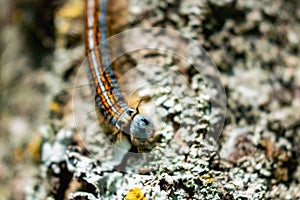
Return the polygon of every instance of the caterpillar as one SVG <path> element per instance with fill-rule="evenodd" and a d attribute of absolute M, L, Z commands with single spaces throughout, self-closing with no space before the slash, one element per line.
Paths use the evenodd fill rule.
<path fill-rule="evenodd" d="M 129 135 L 134 144 L 146 141 L 154 134 L 154 126 L 150 117 L 140 113 L 138 108 L 130 108 L 126 103 L 119 89 L 111 66 L 106 44 L 106 0 L 85 0 L 85 40 L 86 54 L 88 61 L 88 68 L 87 72 L 91 86 L 92 94 L 95 100 L 96 107 L 109 123 L 118 130 Z"/>

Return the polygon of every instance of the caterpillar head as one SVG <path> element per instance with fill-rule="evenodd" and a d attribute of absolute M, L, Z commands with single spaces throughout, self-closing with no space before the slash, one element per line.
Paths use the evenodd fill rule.
<path fill-rule="evenodd" d="M 132 140 L 136 141 L 137 142 L 144 142 L 146 141 L 153 136 L 154 132 L 154 126 L 152 120 L 147 115 L 141 114 L 136 114 L 133 118 L 130 125 L 130 133 Z"/>

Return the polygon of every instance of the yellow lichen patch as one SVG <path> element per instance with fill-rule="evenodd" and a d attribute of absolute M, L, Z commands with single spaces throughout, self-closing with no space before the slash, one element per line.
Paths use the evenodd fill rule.
<path fill-rule="evenodd" d="M 27 145 L 22 146 L 13 150 L 13 156 L 14 162 L 19 162 L 23 161 L 27 159 L 31 160 L 35 162 L 40 162 L 41 155 L 40 154 L 40 150 L 42 139 L 40 134 L 35 134 Z"/>
<path fill-rule="evenodd" d="M 57 11 L 56 16 L 59 17 L 70 18 L 74 18 L 78 17 L 82 14 L 84 6 L 84 1 L 80 0 L 70 0 L 61 8 Z"/>
<path fill-rule="evenodd" d="M 205 180 L 205 185 L 211 184 L 213 182 L 213 178 L 208 174 L 204 174 L 206 175 L 200 176 L 202 177 L 200 178 Z"/>
<path fill-rule="evenodd" d="M 27 147 L 27 151 L 29 152 L 30 156 L 34 161 L 39 162 L 40 160 L 40 151 L 42 150 L 40 150 L 42 139 L 40 134 L 35 134 L 31 140 L 28 144 Z"/>
<path fill-rule="evenodd" d="M 50 110 L 50 116 L 53 118 L 57 118 L 59 119 L 63 117 L 63 107 L 61 105 L 60 106 L 58 102 L 54 101 L 52 101 L 49 106 Z"/>
<path fill-rule="evenodd" d="M 131 189 L 130 189 L 125 197 L 125 200 L 146 200 L 145 196 L 144 195 L 141 191 L 140 188 L 133 188 Z"/>
<path fill-rule="evenodd" d="M 56 113 L 57 113 L 61 112 L 61 108 L 57 102 L 53 101 L 51 102 L 49 108 L 50 106 L 50 111 Z"/>
<path fill-rule="evenodd" d="M 55 22 L 56 40 L 56 48 L 60 48 L 63 47 L 63 48 L 67 45 L 68 41 L 67 41 L 70 36 L 79 35 L 83 32 L 82 31 L 80 24 L 84 23 L 83 22 L 83 18 L 82 17 L 84 5 L 84 1 L 80 0 L 69 0 L 65 2 L 65 3 L 55 14 L 55 19 L 54 24 Z"/>

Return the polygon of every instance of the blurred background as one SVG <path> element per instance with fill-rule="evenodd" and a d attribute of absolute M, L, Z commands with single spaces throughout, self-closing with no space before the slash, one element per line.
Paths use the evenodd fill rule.
<path fill-rule="evenodd" d="M 0 103 L 1 117 L 0 126 L 1 132 L 0 147 L 0 199 L 24 199 L 24 188 L 32 183 L 32 179 L 38 172 L 38 165 L 40 161 L 40 149 L 41 137 L 38 131 L 40 123 L 46 119 L 48 110 L 48 106 L 45 100 L 47 91 L 44 75 L 51 67 L 52 54 L 54 47 L 54 39 L 53 12 L 56 6 L 54 2 L 50 1 L 28 0 L 12 0 L 14 1 L 1 0 L 0 3 L 0 56 L 0 76 L 1 98 Z"/>

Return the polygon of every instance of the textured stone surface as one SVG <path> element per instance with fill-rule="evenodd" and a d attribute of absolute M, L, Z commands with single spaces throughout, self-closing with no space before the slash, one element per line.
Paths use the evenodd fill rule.
<path fill-rule="evenodd" d="M 46 7 L 54 13 L 55 41 L 41 23 L 33 23 L 34 10 L 42 3 L 31 6 L 17 2 L 15 8 L 8 3 L 1 2 L 1 10 L 9 8 L 15 16 L 3 11 L 1 22 L 5 28 L 1 30 L 1 85 L 4 98 L 1 99 L 1 128 L 4 134 L 1 140 L 1 150 L 0 177 L 10 182 L 0 185 L 0 198 L 21 199 L 25 194 L 28 199 L 60 199 L 84 196 L 90 199 L 118 199 L 134 197 L 138 199 L 219 199 L 300 199 L 300 159 L 300 118 L 299 114 L 300 106 L 300 42 L 299 33 L 300 5 L 298 1 L 242 0 L 210 0 L 200 1 L 188 0 L 144 1 L 130 0 L 122 16 L 121 27 L 113 27 L 111 33 L 119 32 L 127 22 L 126 28 L 149 27 L 155 26 L 174 29 L 197 41 L 206 49 L 221 73 L 227 97 L 227 109 L 225 125 L 217 144 L 211 143 L 203 138 L 211 122 L 219 120 L 217 114 L 210 118 L 210 97 L 207 93 L 207 85 L 201 74 L 194 73 L 190 64 L 162 51 L 155 52 L 137 51 L 118 59 L 114 67 L 122 89 L 127 95 L 142 80 L 157 82 L 161 84 L 154 89 L 147 85 L 132 93 L 130 103 L 135 106 L 139 98 L 144 97 L 151 99 L 142 106 L 145 112 L 153 110 L 151 104 L 156 107 L 153 117 L 156 124 L 162 128 L 157 133 L 158 138 L 152 150 L 139 159 L 129 156 L 124 173 L 110 167 L 121 163 L 123 157 L 113 157 L 114 151 L 107 137 L 95 122 L 92 114 L 82 120 L 83 128 L 87 133 L 84 139 L 89 145 L 84 144 L 77 132 L 72 113 L 72 101 L 73 85 L 77 71 L 84 57 L 83 37 L 83 20 L 81 15 L 82 3 L 75 0 L 69 0 L 53 12 L 53 7 Z M 38 37 L 45 48 L 52 47 L 52 52 L 36 53 L 39 45 L 32 45 L 23 37 L 21 27 Z M 181 105 L 192 105 L 189 88 L 195 90 L 198 112 L 192 109 L 186 109 Z M 169 69 L 182 73 L 188 84 L 174 75 L 170 76 Z M 187 49 L 186 56 L 196 63 L 198 58 L 191 56 L 197 49 Z M 157 46 L 161 42 L 158 38 L 151 42 Z M 201 117 L 199 123 L 195 125 L 194 117 Z M 125 73 L 136 67 L 134 71 L 124 78 Z M 175 96 L 173 90 L 178 92 L 181 96 Z M 110 158 L 114 158 L 112 163 L 107 162 Z M 19 37 L 24 43 L 14 39 Z M 150 38 L 144 38 L 142 42 L 146 42 Z M 127 142 L 118 145 L 125 147 Z"/>

